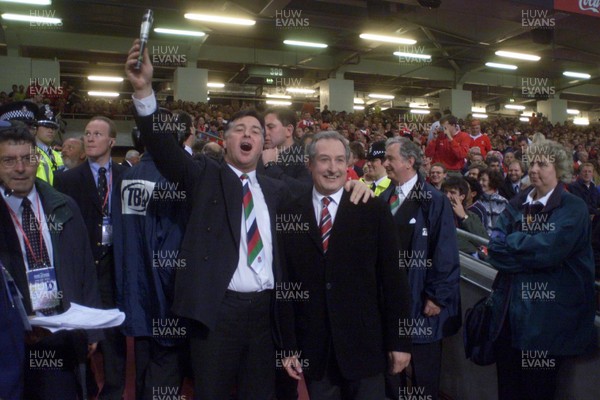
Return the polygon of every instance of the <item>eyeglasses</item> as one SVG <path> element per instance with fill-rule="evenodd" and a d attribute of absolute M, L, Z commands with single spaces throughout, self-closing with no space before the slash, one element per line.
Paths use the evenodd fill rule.
<path fill-rule="evenodd" d="M 4 157 L 0 158 L 0 165 L 5 168 L 11 168 L 17 165 L 17 162 L 21 162 L 26 166 L 36 166 L 40 159 L 40 154 L 31 154 L 26 156 L 16 157 Z"/>

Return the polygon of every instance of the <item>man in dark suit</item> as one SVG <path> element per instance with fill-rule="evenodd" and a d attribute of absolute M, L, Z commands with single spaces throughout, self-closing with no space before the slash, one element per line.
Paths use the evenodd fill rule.
<path fill-rule="evenodd" d="M 257 172 L 284 181 L 292 191 L 296 192 L 311 187 L 312 183 L 311 177 L 306 165 L 306 158 L 304 148 L 294 142 L 293 134 L 297 121 L 297 119 L 294 111 L 283 108 L 270 109 L 265 112 L 265 143 L 263 151 L 257 167 Z"/>
<path fill-rule="evenodd" d="M 87 229 L 88 236 L 93 252 L 103 308 L 116 308 L 116 288 L 114 272 L 114 262 L 111 213 L 112 207 L 112 188 L 119 186 L 124 167 L 112 161 L 111 150 L 115 143 L 117 134 L 114 122 L 106 117 L 96 116 L 89 121 L 85 129 L 84 144 L 87 161 L 74 168 L 56 176 L 54 184 L 57 189 L 73 198 L 81 210 Z M 99 399 L 121 399 L 125 385 L 125 359 L 126 353 L 125 338 L 116 327 L 105 331 L 106 339 L 99 344 L 104 360 L 104 383 Z"/>
<path fill-rule="evenodd" d="M 242 399 L 267 399 L 274 396 L 275 344 L 283 349 L 281 329 L 289 324 L 279 322 L 285 315 L 274 300 L 274 284 L 283 280 L 283 272 L 275 235 L 275 211 L 288 197 L 289 192 L 282 182 L 256 173 L 256 166 L 264 145 L 264 120 L 253 110 L 240 111 L 231 118 L 225 133 L 225 157 L 221 163 L 203 155 L 193 160 L 185 154 L 173 137 L 161 131 L 165 125 L 164 119 L 158 117 L 156 100 L 151 85 L 153 69 L 146 50 L 140 70 L 134 68 L 139 55 L 139 40 L 130 50 L 126 66 L 127 76 L 134 89 L 133 100 L 137 113 L 137 123 L 144 143 L 162 175 L 184 191 L 192 210 L 178 258 L 188 266 L 177 271 L 172 309 L 176 314 L 191 320 L 190 339 L 190 353 L 194 375 L 194 396 L 201 399 L 216 400 L 227 399 L 234 383 L 238 383 L 238 396 Z"/>
<path fill-rule="evenodd" d="M 14 281 L 9 287 L 18 289 L 22 296 L 23 306 L 22 313 L 26 315 L 53 315 L 66 311 L 72 302 L 92 307 L 100 307 L 100 301 L 90 245 L 85 237 L 85 225 L 75 202 L 35 176 L 41 158 L 36 149 L 36 140 L 25 125 L 13 123 L 12 127 L 0 131 L 0 218 L 0 262 L 8 272 Z M 80 343 L 84 348 L 76 348 L 72 339 L 76 336 L 64 330 L 49 336 L 36 329 L 26 335 L 25 360 L 18 356 L 13 362 L 25 361 L 25 375 L 24 398 L 31 399 L 61 398 L 72 399 L 78 395 L 75 367 L 78 363 L 78 354 L 85 351 L 85 343 Z M 13 333 L 10 343 L 15 352 L 23 343 L 24 321 L 16 321 L 22 333 Z M 101 336 L 100 332 L 89 331 L 87 337 L 89 354 L 93 353 Z M 4 317 L 13 317 L 20 303 L 15 292 L 7 298 L 0 299 L 0 304 L 9 301 L 13 310 Z M 4 369 L 0 375 L 7 377 L 12 373 L 11 368 Z M 17 398 L 2 391 L 2 398 Z"/>
<path fill-rule="evenodd" d="M 518 194 L 521 190 L 521 180 L 523 176 L 525 171 L 523 162 L 518 160 L 513 160 L 509 165 L 507 173 L 504 183 L 498 190 L 500 195 L 504 197 L 508 200 L 510 200 Z"/>
<path fill-rule="evenodd" d="M 140 162 L 140 154 L 137 150 L 133 149 L 129 150 L 128 150 L 123 161 L 120 165 L 121 165 L 126 168 L 130 168 Z"/>
<path fill-rule="evenodd" d="M 420 392 L 434 400 L 438 398 L 441 365 L 442 339 L 456 333 L 461 325 L 460 290 L 460 269 L 453 209 L 447 197 L 424 180 L 418 173 L 423 157 L 420 147 L 413 142 L 403 138 L 391 138 L 386 143 L 386 158 L 384 165 L 392 182 L 391 186 L 380 196 L 390 205 L 400 242 L 400 253 L 403 258 L 400 263 L 400 268 L 407 272 L 411 294 L 411 309 L 410 318 L 402 323 L 400 329 L 411 335 L 413 340 L 412 367 L 412 385 Z M 388 379 L 388 397 L 397 398 L 400 384 L 400 380 Z"/>
<path fill-rule="evenodd" d="M 281 213 L 296 221 L 295 227 L 305 227 L 305 231 L 292 233 L 282 225 L 281 238 L 284 250 L 285 262 L 289 272 L 289 287 L 296 285 L 308 294 L 306 301 L 294 302 L 295 329 L 284 329 L 292 336 L 284 342 L 288 345 L 283 364 L 291 377 L 299 380 L 303 365 L 310 397 L 317 399 L 383 399 L 385 391 L 384 375 L 387 357 L 390 374 L 398 374 L 408 365 L 410 358 L 410 336 L 399 335 L 398 322 L 409 317 L 409 294 L 406 275 L 398 267 L 398 246 L 389 207 L 377 198 L 358 205 L 352 205 L 343 190 L 350 151 L 343 137 L 336 132 L 321 132 L 315 136 L 307 150 L 314 186 Z M 289 298 L 289 294 L 281 294 L 279 298 Z"/>
<path fill-rule="evenodd" d="M 134 103 L 138 114 L 137 123 L 147 150 L 152 156 L 161 174 L 170 181 L 180 185 L 192 207 L 190 219 L 184 236 L 179 258 L 186 261 L 187 266 L 176 273 L 173 307 L 175 314 L 191 319 L 190 340 L 190 353 L 194 375 L 194 394 L 195 398 L 220 400 L 227 398 L 233 386 L 237 381 L 239 397 L 245 399 L 268 399 L 274 395 L 274 349 L 273 336 L 279 342 L 278 311 L 272 299 L 275 282 L 281 281 L 283 273 L 274 236 L 275 210 L 285 197 L 287 192 L 282 183 L 269 177 L 256 175 L 255 168 L 263 147 L 264 121 L 253 111 L 240 112 L 232 117 L 225 134 L 226 153 L 223 162 L 219 163 L 205 156 L 195 160 L 185 155 L 172 136 L 159 131 L 153 122 L 157 109 L 151 86 L 152 66 L 146 52 L 141 70 L 133 69 L 140 51 L 136 41 L 129 54 L 125 70 L 134 89 Z"/>

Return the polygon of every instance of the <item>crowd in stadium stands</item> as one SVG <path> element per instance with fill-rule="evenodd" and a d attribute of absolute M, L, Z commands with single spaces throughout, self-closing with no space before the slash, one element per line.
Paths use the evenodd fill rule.
<path fill-rule="evenodd" d="M 124 387 L 124 335 L 142 338 L 135 342 L 138 365 L 138 399 L 152 392 L 151 372 L 154 354 L 158 351 L 168 357 L 173 373 L 168 384 L 178 386 L 182 374 L 177 365 L 183 345 L 181 340 L 144 342 L 155 321 L 143 317 L 145 310 L 165 318 L 172 316 L 171 311 L 210 326 L 221 316 L 202 302 L 214 301 L 213 296 L 200 301 L 200 296 L 218 289 L 205 283 L 201 292 L 193 284 L 196 272 L 186 278 L 187 269 L 159 278 L 167 282 L 164 287 L 153 287 L 159 305 L 143 300 L 133 306 L 123 297 L 140 289 L 118 287 L 121 283 L 128 285 L 130 265 L 145 269 L 141 254 L 148 249 L 136 240 L 147 232 L 139 226 L 170 222 L 177 232 L 172 237 L 171 250 L 177 251 L 182 243 L 195 240 L 200 228 L 211 231 L 209 218 L 214 218 L 214 228 L 223 222 L 225 208 L 215 206 L 227 202 L 220 190 L 194 204 L 194 220 L 186 227 L 189 209 L 171 203 L 152 210 L 157 214 L 129 210 L 130 204 L 119 205 L 131 188 L 123 184 L 121 196 L 112 197 L 111 185 L 141 179 L 156 182 L 155 188 L 167 188 L 169 180 L 181 179 L 196 196 L 205 196 L 206 189 L 224 184 L 215 177 L 232 173 L 220 163 L 213 163 L 210 159 L 224 160 L 244 173 L 232 180 L 238 185 L 244 181 L 244 203 L 248 193 L 263 188 L 256 200 L 260 205 L 263 219 L 269 203 L 265 203 L 269 186 L 262 181 L 247 183 L 258 174 L 273 179 L 273 187 L 286 184 L 291 190 L 300 192 L 312 184 L 326 188 L 337 175 L 324 177 L 325 170 L 332 175 L 325 165 L 319 173 L 319 151 L 340 151 L 341 171 L 345 168 L 349 189 L 369 191 L 359 180 L 390 205 L 403 246 L 402 255 L 422 249 L 433 252 L 426 257 L 440 277 L 437 288 L 431 286 L 423 271 L 409 269 L 407 282 L 415 309 L 395 309 L 391 312 L 417 319 L 426 317 L 435 332 L 426 338 L 412 338 L 413 347 L 407 342 L 394 344 L 400 350 L 390 351 L 391 359 L 399 370 L 405 367 L 412 354 L 412 374 L 436 399 L 440 376 L 442 339 L 456 333 L 461 326 L 457 249 L 480 259 L 487 259 L 500 270 L 498 282 L 506 288 L 515 282 L 502 282 L 514 264 L 504 252 L 511 229 L 521 230 L 507 215 L 522 213 L 524 223 L 531 224 L 542 212 L 525 203 L 517 204 L 511 200 L 530 187 L 542 191 L 544 181 L 529 179 L 528 170 L 551 168 L 562 173 L 547 175 L 557 193 L 550 202 L 558 200 L 564 189 L 582 199 L 588 210 L 579 212 L 585 222 L 590 219 L 596 265 L 600 266 L 600 222 L 600 192 L 594 182 L 600 183 L 600 129 L 596 126 L 579 127 L 570 122 L 552 124 L 545 117 L 533 115 L 526 124 L 513 117 L 491 117 L 483 121 L 474 118 L 456 119 L 448 110 L 443 117 L 438 113 L 420 118 L 377 109 L 367 113 L 331 112 L 326 106 L 319 112 L 308 102 L 298 111 L 283 109 L 265 110 L 263 139 L 262 118 L 255 112 L 251 101 L 232 101 L 229 105 L 198 103 L 167 99 L 155 99 L 149 82 L 137 82 L 137 93 L 145 96 L 134 99 L 103 100 L 80 96 L 75 88 L 63 82 L 62 87 L 45 96 L 34 86 L 13 85 L 11 92 L 0 92 L 0 106 L 4 111 L 0 119 L 26 121 L 24 126 L 5 124 L 2 128 L 8 133 L 0 150 L 6 151 L 17 142 L 24 152 L 33 142 L 39 149 L 39 159 L 2 156 L 3 168 L 29 168 L 30 184 L 21 194 L 7 184 L 12 175 L 6 174 L 7 182 L 2 183 L 6 198 L 14 194 L 9 206 L 20 209 L 14 197 L 33 194 L 33 177 L 37 176 L 73 198 L 65 203 L 65 207 L 82 209 L 83 220 L 78 214 L 76 237 L 87 238 L 83 232 L 87 229 L 91 242 L 84 245 L 86 266 L 125 275 L 116 277 L 109 273 L 98 275 L 98 295 L 85 300 L 91 305 L 107 307 L 122 306 L 129 317 L 122 329 L 106 330 L 98 348 L 105 356 L 104 393 L 111 389 L 119 399 Z M 117 134 L 113 119 L 131 117 L 134 108 L 142 140 L 134 140 L 136 149 L 129 150 L 121 165 L 112 164 L 111 153 Z M 84 136 L 61 143 L 56 133 L 60 126 L 60 115 L 89 119 Z M 212 363 L 194 365 L 197 393 L 208 393 L 231 388 L 214 386 L 220 380 L 211 373 Z M 232 332 L 226 329 L 217 336 L 202 339 L 204 326 L 193 325 L 192 363 L 207 357 L 204 340 L 217 342 Z M 277 375 L 279 399 L 296 398 L 296 384 L 283 373 L 284 369 L 294 378 L 300 369 L 288 365 Z M 149 128 L 156 117 L 184 123 L 184 131 L 171 132 L 179 143 Z M 501 370 L 516 362 L 506 350 L 504 358 L 498 361 L 501 399 L 511 398 L 513 377 L 502 375 Z M 233 303 L 245 303 L 248 297 L 231 295 L 237 281 L 227 286 L 230 276 L 219 282 Z M 490 240 L 490 248 L 470 239 L 455 236 L 455 227 Z M 503 350 L 511 349 L 510 325 L 499 321 Z M 313 374 L 318 370 L 316 361 L 307 372 L 309 392 L 320 393 Z M 26 311 L 59 312 L 61 305 L 54 304 L 51 309 L 33 302 L 26 304 Z M 323 230 L 330 215 L 321 211 L 323 253 L 327 252 L 329 233 Z M 235 143 L 238 126 L 245 131 L 252 122 L 258 124 L 252 133 L 244 132 L 245 138 Z M 37 191 L 62 199 L 50 186 L 37 182 Z M 408 192 L 428 199 L 429 203 L 404 202 Z M 235 254 L 237 243 L 230 249 L 207 249 L 215 259 L 228 250 Z M 541 247 L 523 250 L 523 254 L 548 253 L 554 249 Z M 249 151 L 256 156 L 249 175 L 244 174 Z M 95 185 L 99 195 L 92 196 L 97 204 L 91 204 L 85 189 Z M 569 211 L 584 203 L 567 195 Z M 294 236 L 287 251 L 305 251 L 297 248 L 300 236 Z M 387 388 L 396 394 L 401 383 L 387 379 Z M 308 200 L 308 207 L 327 208 L 331 198 L 327 202 L 320 198 L 316 206 Z M 33 265 L 37 262 L 23 246 L 22 258 Z M 89 339 L 89 354 L 95 352 L 99 338 Z M 223 142 L 238 144 L 230 154 L 224 152 Z M 572 257 L 579 257 L 582 265 L 590 261 L 584 250 Z M 387 206 L 380 210 L 365 208 L 371 214 L 384 210 L 376 219 L 389 214 Z M 165 292 L 177 284 L 175 300 L 171 300 Z M 543 376 L 544 383 L 556 382 L 556 374 Z M 578 331 L 581 346 L 587 341 L 587 332 Z M 313 165 L 309 172 L 305 165 L 304 149 Z M 200 304 L 190 309 L 186 293 Z M 270 298 L 252 297 L 257 304 L 268 303 Z M 361 247 L 348 246 L 347 252 L 363 253 Z M 304 263 L 292 267 L 303 277 Z M 250 248 L 241 247 L 240 254 L 250 257 Z M 510 312 L 518 313 L 518 303 L 512 302 Z M 580 346 L 574 346 L 570 355 L 582 353 Z M 349 145 L 350 157 L 343 158 L 345 145 Z M 530 158 L 537 155 L 552 161 L 546 162 Z M 273 372 L 268 369 L 258 374 L 264 378 Z M 22 106 L 24 100 L 36 104 L 30 108 Z M 100 389 L 92 384 L 89 389 L 94 395 Z M 413 239 L 411 229 L 423 234 Z M 132 85 L 139 77 L 131 72 Z M 368 366 L 357 363 L 357 372 Z M 556 145 L 545 145 L 547 139 L 555 141 Z M 40 260 L 45 269 L 51 261 Z M 559 336 L 564 333 L 561 327 L 555 327 Z M 77 389 L 64 387 L 64 394 Z M 139 245 L 139 255 L 130 249 Z M 258 256 L 258 262 L 273 262 Z M 547 387 L 551 396 L 555 387 L 551 385 Z M 244 238 L 252 233 L 242 229 Z M 529 332 L 520 332 L 527 341 Z M 202 174 L 203 169 L 209 169 L 212 174 Z M 70 300 L 80 302 L 75 293 Z M 174 195 L 167 190 L 160 196 Z M 221 235 L 216 228 L 210 235 Z M 333 262 L 323 256 L 322 263 Z M 264 322 L 268 330 L 268 311 Z M 347 207 L 337 199 L 338 207 Z M 241 386 L 240 393 L 250 390 Z M 261 131 L 260 138 L 251 135 Z M 562 355 L 559 349 L 554 349 L 556 355 Z M 565 263 L 576 262 L 567 257 Z M 563 183 L 553 181 L 559 176 Z M 8 269 L 19 272 L 14 265 Z M 321 135 L 322 131 L 337 131 Z M 163 171 L 172 175 L 162 177 Z M 549 320 L 545 319 L 539 324 L 547 324 Z M 596 280 L 600 277 L 596 266 Z M 25 285 L 20 291 L 29 291 Z M 115 243 L 113 247 L 113 223 Z M 310 272 L 305 278 L 312 279 Z"/>

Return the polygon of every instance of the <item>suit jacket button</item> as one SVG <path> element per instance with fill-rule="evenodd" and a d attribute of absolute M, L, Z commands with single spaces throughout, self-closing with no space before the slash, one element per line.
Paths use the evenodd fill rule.
<path fill-rule="evenodd" d="M 100 247 L 101 245 L 101 243 L 99 242 L 97 242 L 97 246 Z"/>
<path fill-rule="evenodd" d="M 99 263 L 98 259 L 97 261 L 96 259 L 95 264 L 98 265 Z"/>
<path fill-rule="evenodd" d="M 331 283 L 326 283 L 326 289 L 329 290 L 331 289 L 332 285 Z"/>
<path fill-rule="evenodd" d="M 215 198 L 212 202 L 213 204 L 217 204 L 217 200 Z"/>
<path fill-rule="evenodd" d="M 205 256 L 204 259 L 205 261 L 209 260 L 209 256 Z"/>
<path fill-rule="evenodd" d="M 207 231 L 210 232 L 211 231 L 211 227 L 207 227 Z"/>

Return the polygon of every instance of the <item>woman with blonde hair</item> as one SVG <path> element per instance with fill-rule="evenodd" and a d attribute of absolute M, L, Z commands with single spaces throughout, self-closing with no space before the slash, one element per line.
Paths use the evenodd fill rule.
<path fill-rule="evenodd" d="M 488 249 L 490 262 L 498 271 L 492 296 L 492 335 L 498 335 L 495 344 L 499 400 L 530 399 L 549 400 L 557 397 L 558 372 L 565 359 L 585 353 L 597 334 L 594 325 L 595 312 L 594 295 L 594 261 L 592 253 L 589 215 L 584 201 L 564 190 L 564 182 L 570 182 L 572 163 L 571 155 L 558 143 L 537 138 L 524 155 L 528 164 L 531 187 L 521 192 L 511 200 L 493 228 Z"/>

